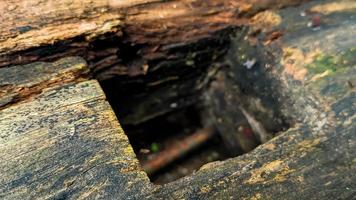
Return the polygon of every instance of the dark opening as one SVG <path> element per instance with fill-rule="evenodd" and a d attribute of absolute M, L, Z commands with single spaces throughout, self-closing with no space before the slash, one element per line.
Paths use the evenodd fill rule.
<path fill-rule="evenodd" d="M 244 46 L 240 38 L 236 37 L 226 44 L 214 42 L 221 50 L 223 45 L 227 50 L 215 60 L 206 59 L 214 49 L 210 42 L 206 43 L 209 47 L 200 44 L 196 47 L 192 47 L 191 51 L 177 49 L 178 52 L 187 52 L 183 56 L 169 60 L 157 60 L 146 62 L 139 62 L 124 60 L 128 68 L 148 64 L 148 72 L 123 75 L 100 81 L 105 93 L 133 147 L 142 167 L 148 174 L 152 182 L 159 184 L 167 183 L 192 173 L 205 164 L 213 161 L 222 160 L 249 152 L 262 143 L 273 137 L 278 132 L 287 129 L 290 123 L 285 116 L 280 113 L 279 109 L 280 103 L 279 82 L 271 77 L 265 66 L 264 56 L 253 50 Z M 129 58 L 136 60 L 141 60 L 137 54 L 140 49 L 127 45 L 122 47 L 121 51 L 125 52 L 125 47 L 130 54 Z M 203 60 L 209 60 L 209 62 L 200 62 Z M 212 51 L 205 51 L 208 47 Z"/>

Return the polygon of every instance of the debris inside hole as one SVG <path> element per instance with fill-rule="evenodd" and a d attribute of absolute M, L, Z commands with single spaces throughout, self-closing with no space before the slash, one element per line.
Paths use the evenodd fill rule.
<path fill-rule="evenodd" d="M 192 105 L 176 109 L 175 110 L 158 116 L 138 124 L 133 124 L 121 123 L 125 132 L 128 136 L 131 144 L 141 164 L 142 168 L 149 176 L 152 182 L 156 184 L 164 184 L 193 173 L 205 164 L 215 161 L 221 161 L 231 157 L 241 155 L 250 151 L 260 144 L 256 134 L 251 126 L 249 120 L 244 117 L 243 112 L 240 111 L 240 118 L 234 119 L 233 124 L 237 127 L 236 131 L 237 139 L 240 139 L 238 145 L 232 146 L 226 143 L 226 139 L 230 139 L 228 135 L 223 138 L 224 134 L 220 131 L 229 131 L 227 127 L 222 123 L 223 128 L 214 126 L 207 122 L 206 108 L 198 102 Z M 112 104 L 116 102 L 114 107 L 118 110 L 117 115 L 119 120 L 125 122 L 125 116 L 120 115 L 120 104 L 117 104 L 118 99 L 112 99 L 112 95 L 107 93 L 109 99 Z M 130 104 L 120 101 L 124 111 L 124 106 Z M 108 90 L 107 84 L 102 83 L 105 90 Z M 217 119 L 218 123 L 224 119 Z"/>
<path fill-rule="evenodd" d="M 181 110 L 175 111 L 153 119 L 139 126 L 127 126 L 123 127 L 129 136 L 130 141 L 143 168 L 150 177 L 152 182 L 159 184 L 167 183 L 192 173 L 203 165 L 209 162 L 226 159 L 229 155 L 220 138 L 216 131 L 212 129 L 203 128 L 200 120 L 199 109 L 195 106 L 191 106 Z"/>
<path fill-rule="evenodd" d="M 219 64 L 198 62 L 206 57 L 205 53 L 200 55 L 189 53 L 182 60 L 193 60 L 189 63 L 179 60 L 157 60 L 148 64 L 150 67 L 146 73 L 135 76 L 119 76 L 101 81 L 101 85 L 123 128 L 128 137 L 141 164 L 153 183 L 162 184 L 168 183 L 192 173 L 207 163 L 241 155 L 250 151 L 273 137 L 275 133 L 287 129 L 291 123 L 285 119 L 285 115 L 279 109 L 280 103 L 279 84 L 278 80 L 272 80 L 264 66 L 264 61 L 259 58 L 257 53 L 253 51 L 249 52 L 247 47 L 242 48 L 241 39 L 237 39 L 229 49 L 227 54 Z M 246 60 L 241 60 L 242 57 L 248 59 L 255 59 L 252 67 L 246 67 Z M 199 48 L 194 50 L 199 52 Z"/>

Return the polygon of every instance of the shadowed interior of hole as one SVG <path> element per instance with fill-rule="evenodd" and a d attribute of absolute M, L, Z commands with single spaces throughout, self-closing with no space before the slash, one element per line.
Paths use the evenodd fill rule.
<path fill-rule="evenodd" d="M 130 142 L 134 149 L 137 156 L 141 163 L 145 163 L 155 154 L 152 150 L 152 144 L 157 144 L 158 152 L 164 151 L 176 143 L 193 134 L 194 132 L 202 127 L 200 119 L 199 111 L 195 106 L 191 106 L 184 109 L 180 110 L 158 117 L 147 122 L 138 127 L 132 126 L 127 126 L 123 127 L 129 136 Z M 229 157 L 228 149 L 225 148 L 219 136 L 216 135 L 185 155 L 178 158 L 176 160 L 159 170 L 155 173 L 150 175 L 151 181 L 158 184 L 170 182 L 176 179 L 189 174 L 208 162 L 225 159 Z M 151 151 L 150 153 L 142 152 L 142 150 L 147 150 Z"/>
<path fill-rule="evenodd" d="M 204 126 L 204 119 L 205 115 L 203 102 L 197 101 L 197 103 L 154 117 L 142 123 L 136 124 L 128 124 L 122 123 L 122 127 L 128 136 L 131 144 L 141 164 L 143 164 L 168 149 L 173 145 L 183 140 Z M 156 184 L 164 184 L 170 182 L 187 175 L 191 174 L 205 164 L 214 161 L 223 160 L 246 153 L 248 151 L 239 148 L 232 152 L 221 137 L 221 133 L 215 135 L 210 139 L 176 159 L 172 162 L 164 166 L 153 174 L 149 174 L 151 181 Z M 116 99 L 117 95 L 113 95 L 107 92 L 115 90 L 115 84 L 110 80 L 109 84 L 101 83 L 108 97 L 109 102 L 114 107 L 119 120 L 125 122 L 125 117 L 120 116 L 120 108 L 128 110 L 132 109 L 136 112 L 135 108 L 125 107 L 132 104 L 124 102 L 131 99 L 129 96 L 125 96 L 125 101 L 121 99 Z M 245 129 L 252 130 L 246 119 L 242 118 L 235 122 Z M 254 142 L 252 149 L 256 147 L 259 143 L 253 135 L 250 139 Z"/>
<path fill-rule="evenodd" d="M 127 135 L 142 166 L 157 159 L 165 152 L 170 152 L 178 144 L 208 126 L 213 126 L 215 134 L 208 139 L 186 152 L 161 166 L 152 173 L 148 173 L 151 181 L 157 184 L 165 184 L 192 173 L 206 163 L 218 160 L 223 160 L 249 152 L 261 143 L 251 122 L 238 107 L 244 108 L 253 119 L 261 124 L 272 137 L 276 133 L 289 127 L 290 122 L 283 117 L 279 110 L 278 98 L 280 98 L 278 80 L 273 79 L 263 67 L 263 59 L 259 59 L 253 68 L 247 68 L 238 57 L 242 55 L 247 56 L 260 56 L 255 51 L 245 52 L 240 50 L 241 40 L 237 38 L 229 48 L 228 52 L 221 62 L 223 64 L 217 67 L 211 64 L 193 67 L 179 63 L 173 67 L 166 67 L 147 74 L 133 77 L 128 76 L 116 77 L 102 81 L 100 83 L 124 130 Z M 150 81 L 160 79 L 166 80 L 168 76 L 169 81 L 158 84 L 150 87 Z M 204 88 L 199 90 L 195 89 L 196 83 L 201 82 L 209 78 Z M 179 79 L 169 79 L 176 74 L 180 74 Z M 153 69 L 155 64 L 150 63 Z"/>

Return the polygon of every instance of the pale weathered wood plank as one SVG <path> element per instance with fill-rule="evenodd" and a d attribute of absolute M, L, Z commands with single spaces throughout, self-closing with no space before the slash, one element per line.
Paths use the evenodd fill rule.
<path fill-rule="evenodd" d="M 222 162 L 208 164 L 194 174 L 164 186 L 152 186 L 145 175 L 139 168 L 131 148 L 101 90 L 95 81 L 61 85 L 41 91 L 40 95 L 34 95 L 32 101 L 22 102 L 0 111 L 0 197 L 8 199 L 45 198 L 73 199 L 89 197 L 94 198 L 181 199 L 307 199 L 354 198 L 356 186 L 355 149 L 356 134 L 355 75 L 355 40 L 353 40 L 355 31 L 355 2 L 351 0 L 328 0 L 312 2 L 298 7 L 260 13 L 260 18 L 256 17 L 263 27 L 259 27 L 251 21 L 251 35 L 241 37 L 248 40 L 233 40 L 226 59 L 230 67 L 227 71 L 239 78 L 240 86 L 253 85 L 257 94 L 255 98 L 275 96 L 281 105 L 280 109 L 285 116 L 295 120 L 291 128 L 248 154 Z M 189 23 L 177 23 L 170 27 L 178 27 L 176 32 L 166 28 L 162 33 L 168 40 L 157 39 L 157 35 L 137 30 L 147 30 L 141 24 L 135 26 L 135 22 L 146 23 L 139 18 L 146 15 L 153 17 L 153 25 L 159 23 L 160 15 L 155 16 L 150 12 L 139 13 L 140 9 L 133 9 L 138 16 L 132 15 L 127 31 L 131 36 L 127 41 L 142 44 L 146 41 L 151 41 L 153 45 L 164 44 L 174 43 L 166 48 L 178 51 L 175 47 L 186 47 L 189 43 L 176 43 L 186 36 L 178 29 Z M 319 29 L 306 26 L 315 13 L 322 14 L 323 22 Z M 251 69 L 246 69 L 243 63 L 257 55 L 259 63 Z M 217 14 L 216 23 L 228 28 L 233 22 L 221 23 L 227 19 Z M 272 85 L 270 90 L 263 89 L 272 79 L 281 85 Z M 153 4 L 141 10 L 152 11 L 159 9 Z M 301 12 L 313 10 L 311 16 L 303 17 Z M 257 50 L 248 55 L 251 43 Z M 257 82 L 256 77 L 270 78 Z M 228 79 L 226 83 L 236 84 L 235 80 Z M 241 59 L 241 52 L 246 53 L 245 60 Z M 160 101 L 157 110 L 162 110 L 163 105 Z M 200 23 L 204 28 L 212 23 Z M 213 5 L 207 5 L 205 13 L 209 14 L 208 9 Z M 165 68 L 169 65 L 158 65 L 157 68 Z M 169 0 L 165 5 L 174 7 Z M 317 11 L 318 5 L 325 9 Z M 170 33 L 176 37 L 170 40 Z M 163 28 L 157 26 L 158 33 Z M 231 88 L 225 88 L 227 92 L 231 92 Z M 233 100 L 230 105 L 237 105 Z M 198 4 L 203 11 L 204 6 Z M 192 43 L 199 41 L 192 39 Z"/>
<path fill-rule="evenodd" d="M 84 82 L 68 84 L 55 88 L 50 88 L 29 102 L 16 105 L 0 111 L 0 199 L 39 199 L 54 198 L 65 199 L 69 198 L 76 199 L 91 198 L 130 197 L 140 196 L 144 194 L 149 181 L 145 173 L 139 171 L 138 162 L 132 149 L 114 114 L 109 105 L 105 100 L 105 96 L 96 81 L 88 81 Z"/>
<path fill-rule="evenodd" d="M 91 198 L 115 196 L 131 196 L 142 195 L 141 189 L 146 187 L 149 182 L 145 174 L 138 170 L 138 162 L 128 141 L 120 126 L 97 81 L 85 81 L 89 70 L 85 61 L 78 57 L 67 57 L 52 63 L 40 62 L 0 69 L 1 100 L 5 103 L 0 111 L 0 199 L 17 199 L 76 198 Z M 125 187 L 129 184 L 141 192 L 136 192 Z M 6 100 L 8 95 L 14 97 Z"/>

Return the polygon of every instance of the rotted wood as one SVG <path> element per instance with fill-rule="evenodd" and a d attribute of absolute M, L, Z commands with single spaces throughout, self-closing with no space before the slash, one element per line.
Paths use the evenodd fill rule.
<path fill-rule="evenodd" d="M 161 152 L 156 155 L 143 164 L 142 163 L 142 168 L 149 176 L 160 170 L 180 158 L 207 142 L 210 138 L 211 139 L 216 132 L 213 127 L 206 127 L 208 128 L 201 129 L 197 131 L 191 135 L 178 142 L 172 146 L 168 149 Z"/>
<path fill-rule="evenodd" d="M 187 41 L 204 37 L 209 33 L 226 27 L 236 20 L 231 17 L 240 14 L 252 14 L 259 10 L 276 6 L 283 6 L 297 4 L 302 1 L 291 2 L 284 0 L 277 1 L 267 0 L 257 3 L 253 0 L 242 0 L 229 2 L 201 1 L 172 1 L 168 2 L 160 0 L 135 0 L 131 1 L 109 0 L 90 1 L 68 0 L 59 2 L 51 0 L 42 1 L 32 0 L 28 1 L 14 0 L 4 0 L 0 8 L 1 12 L 0 53 L 3 57 L 1 66 L 12 64 L 30 62 L 34 60 L 53 58 L 57 52 L 52 49 L 52 53 L 44 55 L 39 55 L 34 52 L 31 56 L 38 56 L 32 59 L 30 55 L 21 54 L 22 58 L 8 56 L 14 53 L 36 47 L 55 44 L 62 41 L 70 41 L 75 38 L 82 37 L 82 47 L 86 47 L 92 39 L 110 33 L 120 36 L 123 28 L 127 31 L 129 37 L 133 44 L 149 43 L 153 46 L 168 44 L 173 45 L 174 41 L 179 42 L 184 36 Z M 194 30 L 201 32 L 194 34 L 187 32 L 195 28 L 190 25 L 191 20 L 195 20 L 196 26 L 203 28 Z M 158 34 L 156 39 L 152 38 L 149 34 Z M 81 44 L 72 44 L 72 49 Z M 162 24 L 157 24 L 158 21 L 166 21 Z M 146 27 L 146 31 L 138 32 L 139 28 L 143 31 Z M 75 52 L 68 51 L 67 55 Z M 175 29 L 179 26 L 182 30 Z M 208 23 L 211 26 L 203 26 Z M 163 31 L 160 27 L 166 27 Z M 183 36 L 184 31 L 188 34 Z"/>
<path fill-rule="evenodd" d="M 120 1 L 116 0 L 104 1 L 65 1 L 57 2 L 52 0 L 42 1 L 3 1 L 0 10 L 3 14 L 0 18 L 4 23 L 0 23 L 0 67 L 29 63 L 35 61 L 53 61 L 66 56 L 81 56 L 88 62 L 93 76 L 100 80 L 106 80 L 102 84 L 115 85 L 123 90 L 110 93 L 109 99 L 114 98 L 119 94 L 123 96 L 135 96 L 136 98 L 128 100 L 120 97 L 117 103 L 123 105 L 124 109 L 113 107 L 116 111 L 120 110 L 123 125 L 141 123 L 160 115 L 188 106 L 197 102 L 202 88 L 206 69 L 210 63 L 218 59 L 226 52 L 229 40 L 229 35 L 236 26 L 248 23 L 250 16 L 259 11 L 278 6 L 288 6 L 297 4 L 304 1 L 275 1 L 267 0 L 257 3 L 253 0 L 223 1 L 193 1 L 189 0 L 179 1 Z M 171 108 L 171 103 L 178 103 L 178 108 Z M 124 108 L 132 107 L 133 104 L 137 109 L 131 111 Z M 137 91 L 132 89 L 136 85 L 143 89 Z M 109 80 L 113 78 L 119 81 Z"/>
<path fill-rule="evenodd" d="M 53 61 L 66 56 L 81 56 L 88 62 L 92 75 L 103 81 L 102 85 L 115 83 L 120 89 L 114 96 L 136 95 L 137 99 L 119 99 L 118 105 L 136 105 L 137 110 L 131 111 L 113 108 L 124 116 L 123 124 L 135 124 L 200 101 L 210 106 L 208 124 L 214 123 L 220 131 L 237 132 L 238 128 L 232 119 L 242 117 L 237 105 L 243 105 L 268 132 L 280 131 L 275 138 L 263 144 L 248 154 L 225 161 L 208 164 L 192 175 L 163 186 L 152 186 L 144 172 L 140 170 L 131 148 L 100 88 L 96 81 L 85 81 L 81 75 L 67 81 L 54 81 L 48 88 L 42 84 L 52 79 L 32 83 L 20 79 L 25 86 L 11 86 L 17 81 L 0 78 L 6 91 L 0 97 L 3 107 L 0 111 L 0 178 L 0 197 L 5 199 L 24 198 L 82 198 L 217 199 L 231 198 L 248 199 L 308 199 L 353 198 L 356 189 L 355 146 L 356 135 L 355 116 L 355 41 L 355 2 L 351 0 L 337 0 L 315 1 L 299 5 L 302 1 L 204 1 L 117 1 L 73 1 L 64 8 L 53 1 L 14 1 L 6 0 L 0 6 L 1 15 L 0 50 L 0 70 L 29 69 L 36 66 L 63 66 L 60 61 L 53 64 L 30 63 L 34 61 Z M 40 85 L 40 89 L 24 94 L 19 88 L 37 88 L 30 85 Z M 75 67 L 78 60 L 66 66 L 82 72 L 83 67 Z M 275 5 L 283 7 L 291 4 L 296 6 L 272 10 L 267 10 Z M 131 85 L 138 85 L 143 90 L 130 92 Z M 10 106 L 12 95 L 19 96 L 15 105 Z M 255 65 L 247 64 L 254 59 L 258 59 Z M 285 131 L 285 124 L 292 127 Z M 212 100 L 209 96 L 219 97 Z"/>
<path fill-rule="evenodd" d="M 211 163 L 204 166 L 195 174 L 166 185 L 151 196 L 155 198 L 164 198 L 168 196 L 174 199 L 225 199 L 229 198 L 244 199 L 328 199 L 332 198 L 351 199 L 355 196 L 356 167 L 355 162 L 356 155 L 354 151 L 356 138 L 355 116 L 356 112 L 356 95 L 353 80 L 356 72 L 355 45 L 354 35 L 356 34 L 355 21 L 351 20 L 356 16 L 356 3 L 352 1 L 314 1 L 297 7 L 259 13 L 254 17 L 247 37 L 238 33 L 225 60 L 225 70 L 221 70 L 207 94 L 219 94 L 217 99 L 207 101 L 212 108 L 214 119 L 219 128 L 229 132 L 238 130 L 231 117 L 238 116 L 232 110 L 241 102 L 252 114 L 260 108 L 271 108 L 268 106 L 274 98 L 281 113 L 284 117 L 293 126 L 288 130 L 277 133 L 275 138 L 261 145 L 248 154 L 222 162 Z M 267 112 L 253 115 L 261 122 L 274 118 L 263 117 Z M 245 64 L 253 59 L 258 59 L 252 67 Z M 273 126 L 269 127 L 264 123 L 266 130 L 272 130 Z"/>
<path fill-rule="evenodd" d="M 79 57 L 67 57 L 69 58 L 64 58 L 53 63 L 49 63 L 39 62 L 21 66 L 15 66 L 8 68 L 4 68 L 0 69 L 0 110 L 8 105 L 12 105 L 17 102 L 28 99 L 32 95 L 40 93 L 47 88 L 57 84 L 64 84 L 70 82 L 75 82 L 79 81 L 83 78 L 88 77 L 89 71 L 85 61 Z"/>
<path fill-rule="evenodd" d="M 30 87 L 26 90 L 34 90 L 26 101 L 18 102 L 10 107 L 0 110 L 0 199 L 66 199 L 70 198 L 81 199 L 91 198 L 92 199 L 103 198 L 107 199 L 131 197 L 140 196 L 143 191 L 149 184 L 149 180 L 145 174 L 139 170 L 139 164 L 125 134 L 121 128 L 97 81 L 81 79 L 57 81 L 63 71 L 67 75 L 71 73 L 75 74 L 88 68 L 81 58 L 67 58 L 54 63 L 35 63 L 24 66 L 16 66 L 12 68 L 13 72 L 19 72 L 20 76 L 14 76 L 2 77 L 0 84 L 7 83 L 17 83 L 20 88 L 33 85 L 38 86 L 39 81 L 44 89 L 40 91 L 36 88 Z M 51 83 L 45 87 L 44 82 L 56 79 L 56 83 Z M 0 74 L 9 69 L 1 68 Z M 32 73 L 38 70 L 39 77 Z M 127 187 L 129 182 L 131 186 L 129 190 Z"/>

